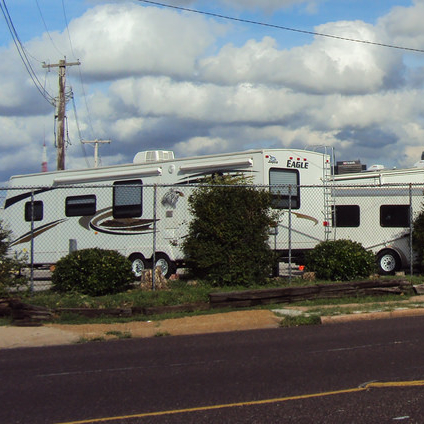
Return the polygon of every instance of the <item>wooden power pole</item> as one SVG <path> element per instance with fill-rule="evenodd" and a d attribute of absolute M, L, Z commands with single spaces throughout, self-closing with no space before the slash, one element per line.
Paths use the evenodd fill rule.
<path fill-rule="evenodd" d="M 74 62 L 66 62 L 66 60 L 59 60 L 59 63 L 55 64 L 43 64 L 43 68 L 49 68 L 58 67 L 59 85 L 59 92 L 57 106 L 57 112 L 58 128 L 56 137 L 57 157 L 57 170 L 65 170 L 65 127 L 66 105 L 65 91 L 66 79 L 66 67 L 71 66 L 80 65 L 80 61 Z"/>

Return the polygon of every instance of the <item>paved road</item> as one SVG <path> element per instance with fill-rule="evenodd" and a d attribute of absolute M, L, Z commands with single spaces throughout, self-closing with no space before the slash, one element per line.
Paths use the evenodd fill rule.
<path fill-rule="evenodd" d="M 262 330 L 199 336 L 185 336 L 127 340 L 56 347 L 0 350 L 0 423 L 73 423 L 77 422 L 140 423 L 337 423 L 345 422 L 354 423 L 396 422 L 422 423 L 424 414 L 424 386 L 411 386 L 409 382 L 424 384 L 424 317 L 348 323 L 336 325 Z M 372 381 L 397 383 L 396 387 L 377 387 Z"/>

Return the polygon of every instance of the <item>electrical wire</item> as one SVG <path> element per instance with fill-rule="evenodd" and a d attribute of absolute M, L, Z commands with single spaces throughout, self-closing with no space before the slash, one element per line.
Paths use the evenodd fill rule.
<path fill-rule="evenodd" d="M 38 10 L 42 21 L 45 28 L 47 34 L 53 46 L 56 50 L 61 56 L 65 56 L 58 48 L 54 42 L 51 36 L 48 28 L 42 13 L 38 0 L 35 0 L 36 4 Z"/>
<path fill-rule="evenodd" d="M 353 42 L 371 45 L 414 52 L 424 53 L 424 49 L 411 48 L 409 47 L 376 42 L 345 37 L 312 31 L 304 30 L 257 21 L 233 17 L 225 15 L 178 6 L 171 5 L 150 0 L 137 0 L 137 1 L 157 6 L 179 10 L 213 17 L 228 20 L 262 26 L 288 31 L 310 35 L 335 39 L 344 41 Z"/>
<path fill-rule="evenodd" d="M 87 99 L 87 95 L 85 91 L 84 83 L 82 73 L 80 67 L 78 67 L 80 81 L 81 85 L 81 89 L 84 101 L 85 108 L 87 112 L 87 114 L 88 124 L 91 131 L 92 138 L 96 138 L 92 135 L 94 135 L 94 129 L 93 124 L 91 118 L 91 113 L 89 108 Z"/>
<path fill-rule="evenodd" d="M 40 93 L 50 104 L 54 105 L 54 97 L 49 94 L 39 80 L 28 58 L 27 52 L 22 43 L 14 26 L 7 7 L 5 0 L 1 0 L 0 4 L 0 8 L 6 21 L 10 33 L 11 33 L 15 46 L 22 61 L 30 77 L 37 89 Z"/>
<path fill-rule="evenodd" d="M 86 162 L 87 167 L 91 167 L 90 166 L 85 148 L 84 142 L 83 144 L 82 141 L 83 140 L 80 128 L 78 119 L 76 106 L 74 97 L 72 92 L 72 96 L 71 96 L 74 114 L 79 138 L 82 152 Z"/>
<path fill-rule="evenodd" d="M 67 18 L 66 9 L 65 10 L 64 0 L 62 0 L 62 8 L 65 22 L 68 38 L 70 46 L 71 51 L 74 57 L 75 59 L 76 57 L 73 48 L 73 46 L 69 30 L 69 26 Z"/>
<path fill-rule="evenodd" d="M 79 77 L 81 85 L 81 89 L 83 96 L 85 106 L 87 113 L 87 117 L 90 129 L 92 134 L 94 132 L 89 109 L 87 100 L 87 96 L 85 91 L 83 79 L 81 69 L 81 67 L 78 67 Z M 65 23 L 69 41 L 70 47 L 72 53 L 75 59 L 76 56 L 73 49 L 73 45 L 70 32 L 64 0 L 62 0 L 62 7 Z M 77 123 L 78 131 L 81 144 L 84 155 L 87 162 L 87 157 L 86 153 L 85 146 L 82 142 L 83 138 Z M 74 102 L 75 119 L 77 119 L 75 104 Z M 74 101 L 74 98 L 71 99 Z"/>

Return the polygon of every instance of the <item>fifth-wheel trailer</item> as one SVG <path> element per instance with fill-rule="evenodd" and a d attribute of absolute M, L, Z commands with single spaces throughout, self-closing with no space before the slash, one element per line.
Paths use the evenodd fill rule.
<path fill-rule="evenodd" d="M 263 149 L 231 153 L 176 159 L 171 151 L 138 152 L 131 164 L 76 170 L 69 170 L 14 176 L 10 178 L 7 195 L 2 212 L 2 218 L 13 234 L 13 250 L 32 253 L 34 266 L 52 264 L 68 253 L 72 245 L 79 249 L 96 247 L 118 250 L 132 261 L 134 273 L 139 276 L 144 269 L 152 266 L 153 257 L 167 277 L 185 263 L 180 241 L 187 231 L 190 218 L 187 201 L 193 182 L 199 182 L 203 177 L 218 174 L 250 176 L 254 185 L 268 186 L 274 197 L 274 207 L 281 210 L 281 218 L 278 224 L 278 235 L 269 236 L 271 245 L 282 254 L 291 253 L 301 253 L 325 239 L 327 230 L 323 222 L 329 219 L 326 192 L 322 188 L 307 194 L 304 186 L 321 185 L 331 173 L 330 155 L 310 150 L 274 149 Z M 154 209 L 155 186 L 160 187 L 159 196 Z"/>
<path fill-rule="evenodd" d="M 419 161 L 414 168 L 396 169 L 386 169 L 380 166 L 364 172 L 335 175 L 331 184 L 332 188 L 332 201 L 334 210 L 332 226 L 332 237 L 340 239 L 349 239 L 361 243 L 365 248 L 373 251 L 377 257 L 377 263 L 380 274 L 391 274 L 409 266 L 412 270 L 414 255 L 411 234 L 413 220 L 423 208 L 424 168 L 424 161 Z"/>

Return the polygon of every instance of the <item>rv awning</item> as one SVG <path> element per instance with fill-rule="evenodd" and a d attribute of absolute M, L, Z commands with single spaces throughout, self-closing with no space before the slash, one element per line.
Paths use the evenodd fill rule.
<path fill-rule="evenodd" d="M 86 183 L 95 182 L 114 179 L 120 179 L 130 177 L 152 176 L 156 175 L 157 176 L 162 175 L 162 168 L 158 167 L 153 168 L 143 169 L 138 168 L 126 171 L 117 170 L 110 172 L 101 172 L 93 171 L 89 173 L 64 177 L 60 177 L 54 178 L 53 183 L 54 185 L 69 184 Z"/>

